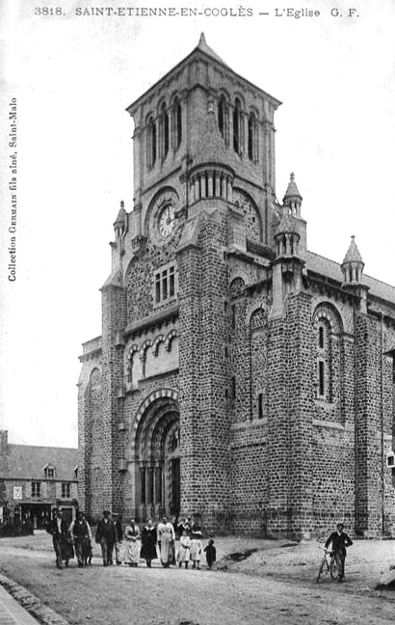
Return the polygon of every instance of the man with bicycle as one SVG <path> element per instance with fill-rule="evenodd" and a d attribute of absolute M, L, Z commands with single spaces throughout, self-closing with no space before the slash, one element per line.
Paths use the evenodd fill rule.
<path fill-rule="evenodd" d="M 344 524 L 340 522 L 337 525 L 337 531 L 332 533 L 327 540 L 325 544 L 325 548 L 327 548 L 331 545 L 330 549 L 338 559 L 339 563 L 339 575 L 338 580 L 339 582 L 343 581 L 345 572 L 345 566 L 346 548 L 352 545 L 353 543 L 351 539 L 344 531 Z"/>

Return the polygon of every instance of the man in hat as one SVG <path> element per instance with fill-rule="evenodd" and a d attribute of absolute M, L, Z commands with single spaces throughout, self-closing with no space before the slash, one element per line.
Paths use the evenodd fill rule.
<path fill-rule="evenodd" d="M 111 517 L 111 511 L 105 510 L 97 528 L 95 540 L 101 546 L 103 562 L 103 566 L 113 565 L 113 553 L 116 540 L 116 532 L 114 523 Z"/>
<path fill-rule="evenodd" d="M 89 526 L 82 511 L 78 511 L 76 520 L 70 525 L 70 531 L 74 540 L 75 550 L 78 562 L 78 567 L 83 567 L 83 565 L 87 563 L 91 549 L 91 531 Z"/>
<path fill-rule="evenodd" d="M 337 530 L 330 535 L 325 544 L 325 547 L 330 549 L 334 554 L 338 556 L 338 559 L 340 567 L 338 581 L 341 582 L 345 579 L 345 568 L 346 548 L 352 545 L 353 543 L 351 539 L 344 531 L 344 524 L 340 522 L 337 525 Z"/>
<path fill-rule="evenodd" d="M 69 527 L 63 516 L 63 511 L 60 509 L 54 509 L 52 513 L 52 518 L 48 530 L 52 537 L 53 545 L 56 557 L 56 564 L 57 568 L 62 569 L 63 567 L 63 560 L 65 563 L 66 568 L 69 563 L 69 559 L 74 557 L 74 553 L 70 538 Z"/>

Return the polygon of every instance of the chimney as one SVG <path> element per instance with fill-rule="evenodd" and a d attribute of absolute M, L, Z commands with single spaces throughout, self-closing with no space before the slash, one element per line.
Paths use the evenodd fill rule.
<path fill-rule="evenodd" d="M 0 455 L 7 454 L 8 450 L 8 430 L 0 430 Z"/>

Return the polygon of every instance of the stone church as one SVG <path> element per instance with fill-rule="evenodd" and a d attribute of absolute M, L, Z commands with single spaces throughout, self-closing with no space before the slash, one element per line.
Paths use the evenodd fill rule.
<path fill-rule="evenodd" d="M 301 196 L 293 173 L 281 202 L 277 199 L 275 185 L 275 112 L 281 102 L 230 69 L 202 37 L 191 53 L 126 109 L 134 121 L 134 206 L 121 205 L 114 224 L 111 273 L 102 286 L 102 335 L 83 344 L 82 369 L 79 381 L 79 502 L 94 519 L 106 508 L 141 521 L 166 515 L 189 514 L 200 520 L 206 530 L 254 533 L 263 536 L 314 536 L 331 530 L 340 518 L 350 533 L 367 537 L 395 534 L 394 396 L 395 288 L 364 274 L 364 263 L 353 236 L 341 264 L 308 251 Z"/>

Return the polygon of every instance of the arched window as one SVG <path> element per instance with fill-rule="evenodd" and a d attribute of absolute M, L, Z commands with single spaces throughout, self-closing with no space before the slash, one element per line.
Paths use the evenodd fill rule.
<path fill-rule="evenodd" d="M 163 103 L 161 107 L 160 124 L 160 134 L 161 152 L 161 156 L 163 160 L 166 156 L 169 149 L 169 118 L 167 113 L 165 104 Z"/>
<path fill-rule="evenodd" d="M 147 134 L 147 161 L 148 167 L 152 167 L 156 160 L 156 126 L 153 117 L 150 117 L 148 121 Z"/>
<path fill-rule="evenodd" d="M 254 113 L 251 113 L 248 119 L 248 158 L 253 161 L 258 161 L 258 144 L 257 121 Z"/>
<path fill-rule="evenodd" d="M 242 154 L 242 136 L 241 113 L 241 105 L 240 100 L 236 97 L 233 113 L 233 146 L 236 153 Z"/>
<path fill-rule="evenodd" d="M 315 360 L 315 375 L 316 397 L 318 401 L 317 408 L 318 418 L 340 423 L 344 423 L 344 394 L 345 390 L 344 381 L 344 356 L 343 333 L 343 323 L 340 315 L 336 308 L 329 302 L 322 302 L 317 307 L 313 316 Z"/>
<path fill-rule="evenodd" d="M 221 97 L 218 104 L 218 124 L 220 132 L 223 138 L 225 138 L 225 125 L 226 109 L 226 105 L 224 96 L 221 96 Z"/>
<path fill-rule="evenodd" d="M 262 308 L 258 308 L 252 314 L 250 320 L 250 368 L 251 390 L 251 418 L 263 419 L 267 414 L 267 323 L 268 325 L 267 312 Z"/>
<path fill-rule="evenodd" d="M 174 149 L 176 149 L 180 146 L 182 139 L 182 111 L 180 103 L 177 97 L 174 102 L 173 111 L 173 123 Z"/>
<path fill-rule="evenodd" d="M 331 328 L 327 319 L 321 317 L 318 321 L 317 350 L 317 392 L 318 398 L 325 399 L 331 402 L 331 349 L 330 336 Z"/>

